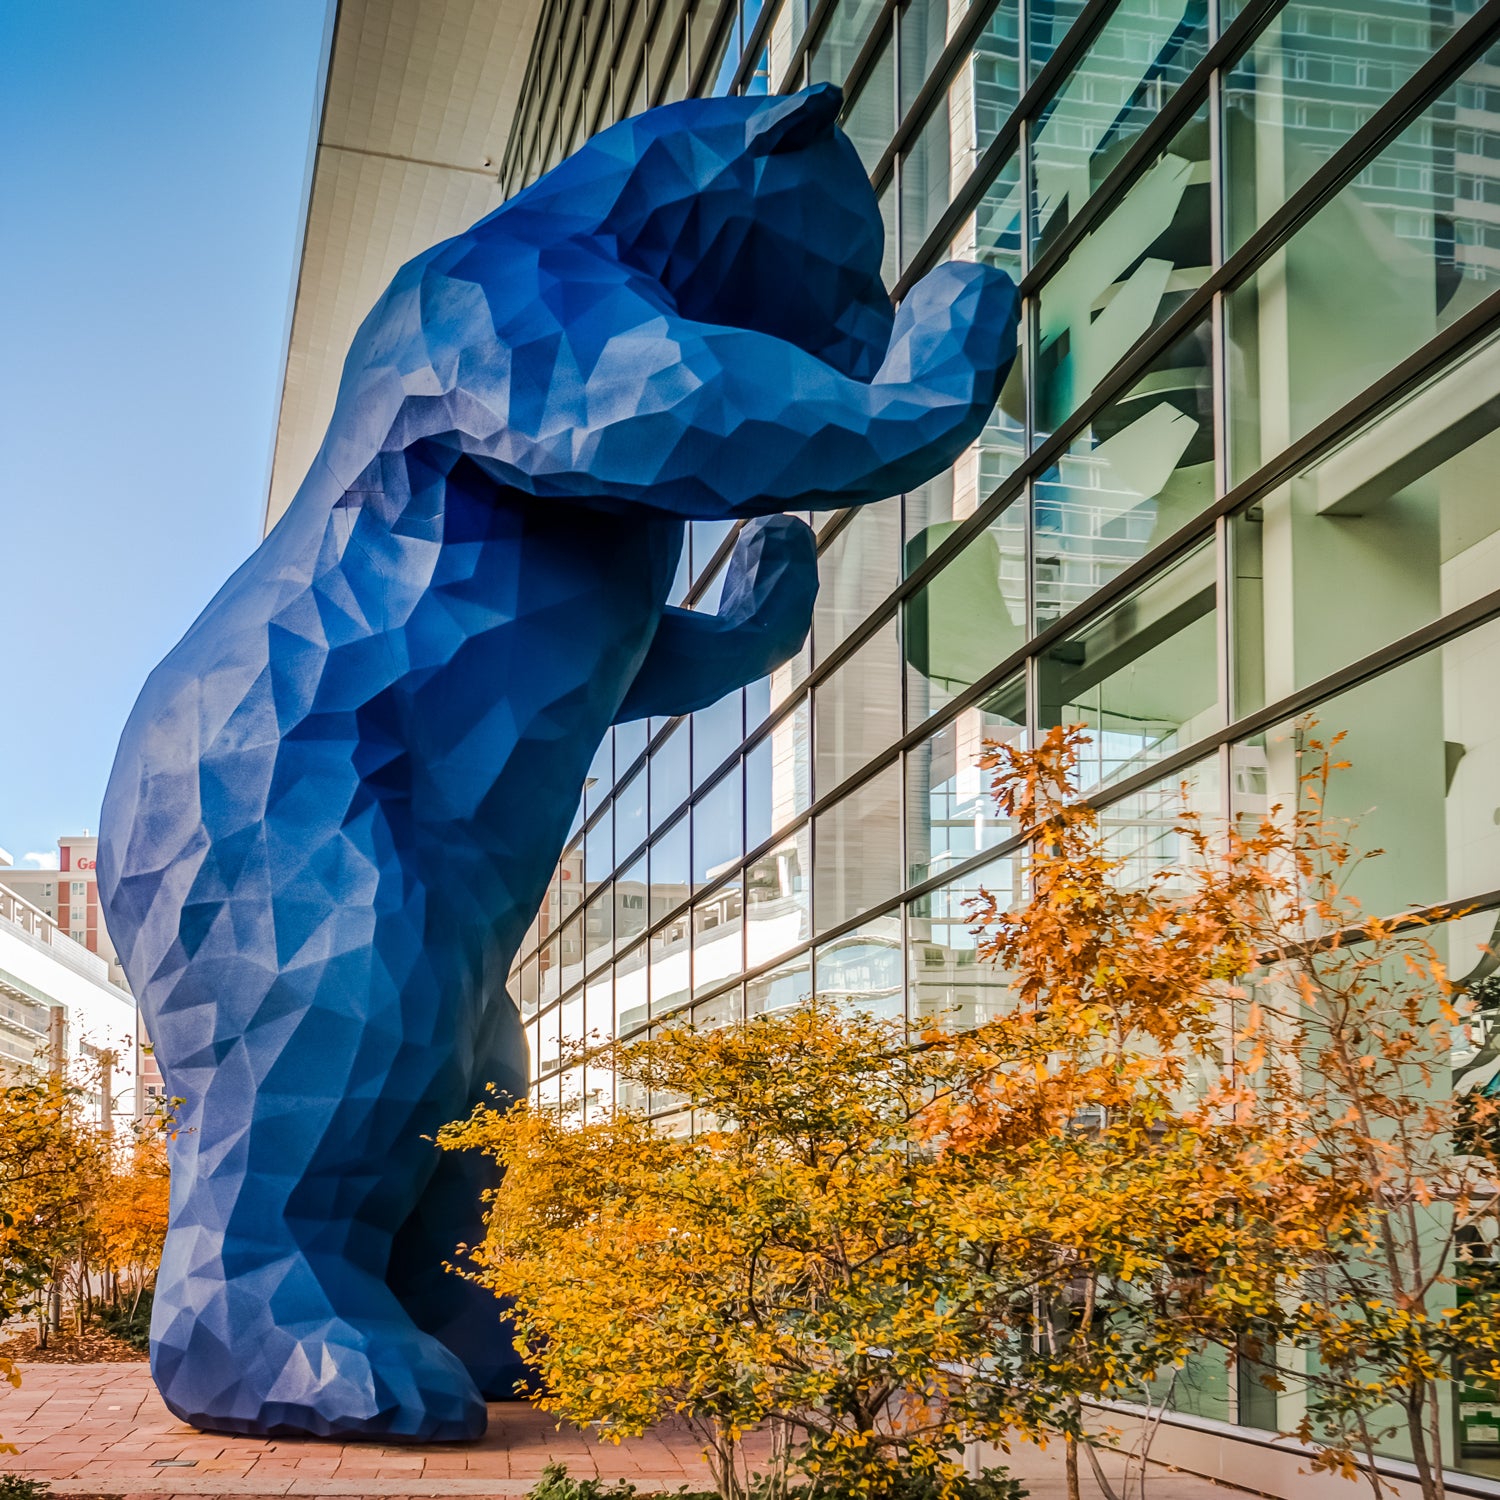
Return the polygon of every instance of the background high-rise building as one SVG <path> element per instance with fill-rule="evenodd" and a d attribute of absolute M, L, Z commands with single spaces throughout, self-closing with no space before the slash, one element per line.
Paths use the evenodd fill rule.
<path fill-rule="evenodd" d="M 617 728 L 597 756 L 569 847 L 513 976 L 541 1100 L 608 1101 L 609 1075 L 560 1067 L 563 1038 L 636 1033 L 683 1015 L 707 1025 L 829 994 L 914 1018 L 946 1007 L 975 1018 L 1004 999 L 1005 977 L 977 961 L 965 900 L 979 889 L 1020 892 L 1021 842 L 989 802 L 980 745 L 1082 722 L 1094 733 L 1086 777 L 1117 847 L 1142 875 L 1172 860 L 1178 787 L 1208 816 L 1295 801 L 1300 722 L 1348 732 L 1332 813 L 1359 818 L 1358 840 L 1390 852 L 1352 872 L 1350 889 L 1371 911 L 1460 910 L 1432 929 L 1455 976 L 1484 977 L 1500 906 L 1500 279 L 1500 3 L 1360 0 L 543 0 L 536 15 L 520 0 L 343 0 L 336 22 L 269 513 L 280 514 L 322 434 L 348 335 L 399 261 L 525 186 L 596 130 L 635 110 L 697 93 L 783 91 L 827 79 L 845 88 L 844 123 L 869 169 L 887 227 L 886 276 L 896 296 L 949 254 L 1007 268 L 1024 290 L 1023 354 L 983 438 L 942 477 L 868 509 L 817 517 L 822 584 L 810 641 L 796 661 L 709 710 Z M 1205 1362 L 1178 1386 L 1183 1416 L 1285 1430 L 1299 1413 L 1222 1362 Z M 694 524 L 672 600 L 712 610 L 734 534 L 730 524 Z M 1449 1412 L 1464 1469 L 1500 1475 L 1500 1425 L 1483 1389 L 1458 1387 Z M 1246 1437 L 1200 1428 L 1158 1450 L 1190 1466 Z M 1474 1056 L 1454 1055 L 1455 1087 L 1466 1086 Z M 662 1101 L 665 1128 L 693 1123 Z"/>

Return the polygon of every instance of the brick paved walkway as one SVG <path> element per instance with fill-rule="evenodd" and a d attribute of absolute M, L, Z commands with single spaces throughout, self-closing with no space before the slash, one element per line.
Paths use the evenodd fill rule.
<path fill-rule="evenodd" d="M 143 1363 L 79 1365 L 23 1365 L 21 1388 L 0 1387 L 0 1435 L 20 1448 L 18 1457 L 0 1456 L 0 1470 L 45 1479 L 58 1495 L 167 1496 L 203 1495 L 328 1497 L 522 1496 L 549 1462 L 563 1461 L 573 1474 L 628 1479 L 645 1492 L 708 1487 L 707 1473 L 692 1437 L 682 1431 L 610 1446 L 572 1429 L 557 1430 L 552 1420 L 524 1405 L 492 1406 L 489 1434 L 476 1444 L 390 1447 L 301 1440 L 268 1441 L 203 1434 L 177 1421 L 161 1403 Z M 1064 1494 L 1060 1451 L 1022 1447 L 1006 1462 L 1037 1500 L 1056 1500 Z M 1150 1482 L 1150 1500 L 1233 1500 L 1235 1493 L 1204 1480 L 1161 1471 Z M 1085 1497 L 1097 1495 L 1091 1478 L 1085 1478 Z"/>

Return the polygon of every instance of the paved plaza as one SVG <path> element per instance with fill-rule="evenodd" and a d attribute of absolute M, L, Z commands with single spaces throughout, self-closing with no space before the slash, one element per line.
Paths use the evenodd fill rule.
<path fill-rule="evenodd" d="M 142 1363 L 75 1365 L 23 1365 L 20 1389 L 0 1388 L 0 1435 L 20 1448 L 19 1456 L 0 1458 L 0 1469 L 49 1481 L 55 1494 L 72 1496 L 205 1495 L 326 1497 L 525 1495 L 550 1462 L 562 1461 L 574 1475 L 629 1480 L 645 1493 L 708 1488 L 708 1475 L 691 1435 L 678 1431 L 614 1445 L 602 1444 L 523 1405 L 493 1406 L 489 1433 L 476 1444 L 417 1446 L 348 1445 L 310 1440 L 263 1440 L 202 1434 L 178 1421 L 165 1409 Z M 1037 1500 L 1058 1500 L 1064 1492 L 1060 1447 L 1046 1452 L 1022 1445 L 1008 1462 Z M 1197 1478 L 1160 1470 L 1149 1480 L 1149 1500 L 1232 1500 L 1236 1492 Z M 1099 1493 L 1086 1475 L 1083 1494 L 1091 1500 Z"/>

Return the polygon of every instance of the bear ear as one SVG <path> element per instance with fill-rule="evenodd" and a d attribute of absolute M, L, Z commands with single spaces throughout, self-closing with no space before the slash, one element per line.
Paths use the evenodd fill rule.
<path fill-rule="evenodd" d="M 748 127 L 747 146 L 751 156 L 763 156 L 802 149 L 831 132 L 842 105 L 842 91 L 832 84 L 820 83 L 798 93 L 784 97 L 754 115 Z"/>

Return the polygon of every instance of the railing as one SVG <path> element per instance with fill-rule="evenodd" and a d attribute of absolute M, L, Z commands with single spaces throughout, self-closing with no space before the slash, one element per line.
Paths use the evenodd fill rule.
<path fill-rule="evenodd" d="M 59 961 L 91 980 L 109 984 L 109 966 L 106 961 L 64 933 L 53 918 L 7 888 L 0 886 L 0 920 L 16 928 L 36 942 L 48 947 Z"/>

